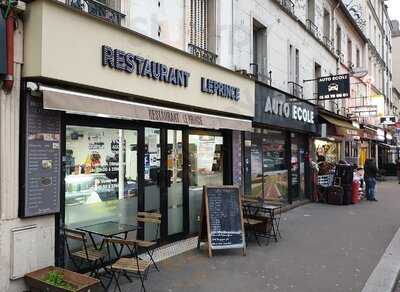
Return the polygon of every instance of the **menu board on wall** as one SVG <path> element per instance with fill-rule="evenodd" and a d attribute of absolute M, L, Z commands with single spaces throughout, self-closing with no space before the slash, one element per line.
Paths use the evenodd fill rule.
<path fill-rule="evenodd" d="M 26 94 L 23 115 L 25 122 L 25 127 L 22 138 L 22 143 L 24 148 L 22 161 L 24 172 L 21 189 L 20 210 L 20 217 L 30 217 L 58 213 L 60 210 L 60 171 L 61 151 L 60 146 L 61 124 L 61 112 L 53 111 L 43 109 L 43 105 L 42 98 Z"/>
<path fill-rule="evenodd" d="M 245 255 L 245 238 L 239 188 L 234 186 L 220 186 L 212 187 L 204 186 L 201 217 L 201 229 L 199 235 L 198 247 L 200 247 L 200 241 L 207 241 L 208 245 L 209 256 L 212 256 L 212 250 L 227 249 L 235 249 L 239 248 L 243 250 L 243 255 Z"/>

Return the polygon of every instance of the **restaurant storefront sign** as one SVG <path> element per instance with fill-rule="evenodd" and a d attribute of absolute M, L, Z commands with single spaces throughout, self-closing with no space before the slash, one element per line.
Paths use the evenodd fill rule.
<path fill-rule="evenodd" d="M 26 22 L 27 29 L 24 40 L 26 54 L 23 74 L 24 78 L 49 79 L 95 90 L 99 93 L 103 90 L 120 95 L 128 95 L 132 98 L 139 97 L 163 105 L 177 105 L 195 109 L 200 109 L 244 117 L 254 117 L 254 81 L 236 72 L 212 64 L 206 63 L 190 54 L 166 45 L 125 28 L 112 26 L 105 22 L 82 14 L 57 2 L 38 0 L 29 4 L 30 12 Z M 73 34 L 74 49 L 80 54 L 71 54 L 71 37 Z M 53 23 L 50 27 L 47 23 Z"/>
<path fill-rule="evenodd" d="M 316 131 L 316 108 L 312 105 L 269 87 L 260 84 L 256 84 L 256 100 L 255 105 L 256 105 L 254 122 L 282 128 L 288 128 L 296 130 L 315 133 Z"/>

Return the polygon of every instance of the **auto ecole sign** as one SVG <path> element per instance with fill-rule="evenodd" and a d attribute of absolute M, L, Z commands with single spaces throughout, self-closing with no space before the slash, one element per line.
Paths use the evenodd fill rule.
<path fill-rule="evenodd" d="M 318 78 L 318 97 L 320 100 L 333 99 L 342 99 L 350 97 L 350 78 L 349 74 L 341 74 L 343 75 L 338 75 Z"/>

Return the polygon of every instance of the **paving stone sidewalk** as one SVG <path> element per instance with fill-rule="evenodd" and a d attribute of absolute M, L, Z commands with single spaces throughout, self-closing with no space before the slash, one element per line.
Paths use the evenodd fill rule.
<path fill-rule="evenodd" d="M 379 182 L 377 196 L 379 202 L 370 202 L 364 201 L 360 204 L 347 206 L 335 206 L 319 204 L 309 204 L 290 211 L 283 216 L 281 225 L 282 241 L 259 247 L 254 241 L 249 243 L 246 257 L 241 257 L 240 252 L 220 251 L 210 260 L 203 251 L 194 250 L 161 262 L 161 273 L 152 271 L 146 283 L 146 290 L 152 292 L 203 292 L 284 291 L 308 292 L 337 291 L 361 291 L 365 283 L 400 225 L 400 185 L 394 181 Z M 133 283 L 124 282 L 123 291 L 139 291 L 138 280 Z"/>

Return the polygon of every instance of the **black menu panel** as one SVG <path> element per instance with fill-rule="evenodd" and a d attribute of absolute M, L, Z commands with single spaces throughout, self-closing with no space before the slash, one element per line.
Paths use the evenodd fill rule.
<path fill-rule="evenodd" d="M 22 142 L 25 148 L 23 152 L 21 165 L 24 171 L 23 180 L 21 188 L 20 211 L 20 217 L 30 217 L 56 213 L 60 212 L 60 182 L 61 160 L 60 138 L 61 134 L 61 112 L 48 110 L 43 109 L 42 97 L 33 96 L 27 93 L 25 99 L 24 107 L 22 111 L 23 119 L 25 122 L 25 127 L 22 131 Z"/>
<path fill-rule="evenodd" d="M 242 225 L 239 188 L 229 187 L 207 187 L 208 214 L 209 218 L 211 242 L 211 248 L 214 249 L 237 248 L 244 248 L 244 237 Z"/>

